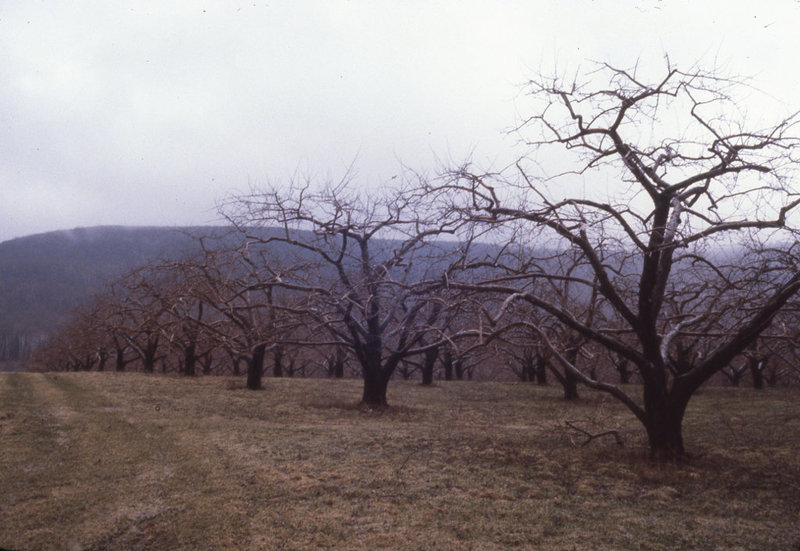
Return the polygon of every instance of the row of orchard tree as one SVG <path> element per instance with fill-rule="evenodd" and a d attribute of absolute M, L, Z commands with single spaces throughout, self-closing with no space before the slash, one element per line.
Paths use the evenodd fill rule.
<path fill-rule="evenodd" d="M 796 378 L 796 297 L 800 284 L 796 237 L 798 194 L 794 183 L 797 149 L 794 115 L 772 123 L 736 119 L 735 82 L 698 71 L 682 72 L 670 66 L 656 79 L 601 64 L 581 81 L 542 77 L 527 84 L 530 114 L 515 131 L 529 152 L 506 169 L 486 173 L 467 163 L 431 178 L 409 174 L 370 196 L 348 180 L 318 183 L 300 179 L 234 198 L 221 207 L 235 237 L 205 243 L 201 257 L 142 270 L 128 277 L 58 338 L 52 352 L 77 366 L 98 367 L 112 357 L 121 370 L 134 354 L 149 372 L 167 348 L 180 352 L 180 370 L 187 374 L 212 369 L 222 350 L 235 373 L 244 362 L 250 388 L 257 388 L 267 361 L 275 372 L 302 372 L 314 364 L 339 374 L 348 361 L 363 378 L 363 403 L 383 407 L 391 377 L 415 368 L 430 382 L 435 363 L 486 368 L 511 358 L 525 378 L 541 378 L 547 368 L 572 396 L 580 384 L 605 392 L 622 402 L 645 427 L 653 455 L 672 458 L 685 455 L 681 427 L 688 402 L 700 386 L 723 373 L 735 384 L 749 371 L 758 385 L 766 378 Z M 93 349 L 76 345 L 96 338 L 106 343 Z"/>
<path fill-rule="evenodd" d="M 70 324 L 38 350 L 37 361 L 48 369 L 71 371 L 133 370 L 171 372 L 187 375 L 248 375 L 248 388 L 260 388 L 262 375 L 340 377 L 359 374 L 354 361 L 355 341 L 341 338 L 330 324 L 320 323 L 295 293 L 289 292 L 266 267 L 276 264 L 262 255 L 272 248 L 266 245 L 255 264 L 252 259 L 255 245 L 234 231 L 223 238 L 198 237 L 202 243 L 214 242 L 215 248 L 191 259 L 144 266 L 115 281 L 90 304 L 78 311 Z M 422 328 L 429 335 L 399 360 L 395 373 L 402 378 L 421 377 L 423 384 L 430 384 L 436 379 L 506 379 L 510 377 L 543 385 L 554 379 L 563 387 L 565 399 L 577 398 L 579 379 L 557 362 L 550 347 L 553 343 L 593 379 L 615 377 L 621 385 L 640 382 L 630 362 L 557 323 L 540 318 L 534 328 L 529 321 L 537 317 L 530 307 L 505 313 L 506 321 L 490 331 L 463 331 L 481 321 L 478 305 L 491 303 L 491 294 L 461 292 L 456 302 L 455 295 L 435 297 L 448 316 L 441 325 Z M 738 387 L 746 377 L 755 388 L 797 383 L 800 376 L 796 366 L 797 339 L 787 330 L 788 316 L 779 316 L 781 332 L 763 335 L 720 372 L 721 380 Z M 560 285 L 537 292 L 564 301 L 570 288 Z M 600 304 L 593 295 L 584 306 L 591 316 L 590 306 Z M 680 344 L 678 354 L 687 354 L 690 349 Z M 546 326 L 548 338 L 542 338 L 538 331 Z M 466 299 L 474 303 L 471 311 L 463 306 Z M 5 351 L 6 341 L 0 340 L 0 352 Z M 381 248 L 393 244 L 375 240 Z M 309 270 L 309 263 L 297 269 Z M 452 308 L 459 301 L 461 310 Z"/>
<path fill-rule="evenodd" d="M 257 240 L 235 230 L 217 236 L 199 235 L 202 253 L 186 259 L 145 266 L 114 282 L 88 306 L 77 313 L 72 323 L 39 352 L 39 360 L 45 367 L 65 370 L 172 371 L 191 376 L 199 374 L 248 374 L 248 388 L 261 388 L 261 376 L 327 375 L 339 378 L 351 371 L 360 336 L 349 339 L 342 336 L 340 307 L 316 296 L 323 285 L 332 293 L 341 293 L 331 272 L 303 252 L 291 261 L 292 251 L 260 240 L 272 240 L 279 232 L 251 229 Z M 433 369 L 423 369 L 414 359 L 419 350 L 397 351 L 402 357 L 397 371 L 406 378 L 419 369 L 432 378 Z M 446 378 L 463 378 L 466 371 L 453 346 L 444 353 Z M 353 272 L 352 258 L 343 258 L 342 273 L 348 273 L 349 284 L 359 285 Z M 390 320 L 402 328 L 413 327 L 408 318 Z M 440 332 L 433 350 L 439 351 L 444 343 Z M 315 239 L 310 232 L 299 232 L 309 244 Z M 314 287 L 299 289 L 313 279 L 317 281 Z M 380 248 L 393 245 L 374 239 Z"/>

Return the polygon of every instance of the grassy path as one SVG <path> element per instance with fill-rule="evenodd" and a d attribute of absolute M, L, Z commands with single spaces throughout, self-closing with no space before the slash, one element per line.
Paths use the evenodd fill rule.
<path fill-rule="evenodd" d="M 558 399 L 558 391 L 525 385 L 455 383 L 423 388 L 411 383 L 393 382 L 391 399 L 397 406 L 384 413 L 365 413 L 352 406 L 360 395 L 358 381 L 270 380 L 266 392 L 245 392 L 238 381 L 215 378 L 181 379 L 133 374 L 0 374 L 0 547 L 18 550 L 251 549 L 692 549 L 797 549 L 800 542 L 800 398 L 796 391 L 760 393 L 721 389 L 705 392 L 691 405 L 686 434 L 698 458 L 684 469 L 651 464 L 642 453 L 641 431 L 625 412 L 595 394 L 569 406 Z M 566 420 L 590 429 L 618 428 L 625 446 L 608 437 L 582 447 L 580 435 L 567 427 Z"/>
<path fill-rule="evenodd" d="M 125 416 L 126 404 L 115 403 L 94 387 L 86 386 L 82 380 L 68 376 L 15 374 L 4 378 L 2 390 L 4 409 L 11 411 L 13 428 L 3 435 L 3 440 L 14 439 L 4 447 L 2 487 L 11 489 L 3 499 L 4 516 L 0 522 L 0 533 L 9 533 L 12 527 L 5 524 L 12 519 L 16 521 L 14 528 L 25 536 L 15 546 L 24 549 L 41 549 L 44 542 L 55 548 L 81 548 L 81 542 L 92 541 L 130 521 L 134 522 L 162 511 L 155 477 L 145 476 L 168 445 L 168 436 L 156 426 L 144 426 Z M 138 499 L 131 502 L 130 495 L 137 495 Z"/>

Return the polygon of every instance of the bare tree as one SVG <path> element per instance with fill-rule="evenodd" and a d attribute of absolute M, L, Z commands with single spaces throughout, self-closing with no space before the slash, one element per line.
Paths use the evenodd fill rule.
<path fill-rule="evenodd" d="M 190 262 L 172 262 L 155 266 L 150 271 L 153 279 L 159 282 L 158 286 L 153 286 L 150 291 L 158 301 L 164 313 L 162 318 L 161 331 L 167 342 L 178 354 L 179 372 L 187 376 L 198 375 L 197 364 L 204 364 L 204 374 L 210 370 L 210 361 L 218 340 L 214 338 L 218 335 L 219 316 L 210 316 L 213 312 L 203 295 L 206 283 L 200 271 Z"/>
<path fill-rule="evenodd" d="M 278 283 L 283 273 L 275 267 L 280 263 L 266 261 L 263 256 L 251 249 L 248 243 L 236 241 L 234 245 L 219 245 L 212 250 L 203 246 L 204 255 L 181 265 L 181 271 L 187 280 L 192 280 L 191 297 L 196 303 L 206 305 L 214 314 L 200 326 L 221 348 L 226 350 L 234 362 L 234 372 L 238 371 L 238 361 L 243 360 L 247 366 L 247 389 L 261 389 L 267 353 L 273 352 L 275 374 L 280 375 L 285 350 L 283 344 L 296 323 L 292 308 L 284 297 L 280 296 Z M 283 266 L 285 270 L 291 271 L 299 268 Z M 201 321 L 196 317 L 192 321 L 198 325 Z"/>
<path fill-rule="evenodd" d="M 325 350 L 325 358 L 324 362 L 325 371 L 328 377 L 336 378 L 340 378 L 344 377 L 347 357 L 347 352 L 345 348 L 341 346 L 335 346 L 331 349 Z"/>
<path fill-rule="evenodd" d="M 107 341 L 104 337 L 101 327 L 95 322 L 89 311 L 76 311 L 70 322 L 48 340 L 46 344 L 36 351 L 33 361 L 48 370 L 71 371 L 89 371 L 93 369 L 104 371 L 110 352 Z"/>
<path fill-rule="evenodd" d="M 113 333 L 123 339 L 129 348 L 134 351 L 144 371 L 150 373 L 154 372 L 156 363 L 166 357 L 163 348 L 164 339 L 163 326 L 166 306 L 160 293 L 161 283 L 152 271 L 150 265 L 134 270 L 111 285 L 110 292 L 115 310 L 114 318 L 106 318 L 118 322 L 113 328 Z"/>
<path fill-rule="evenodd" d="M 258 245 L 279 254 L 280 258 L 304 265 L 304 269 L 284 272 L 275 284 L 287 292 L 305 299 L 303 313 L 309 321 L 307 333 L 318 337 L 303 344 L 344 348 L 359 363 L 364 383 L 362 400 L 365 405 L 381 407 L 386 405 L 388 383 L 401 361 L 437 346 L 442 340 L 441 315 L 447 300 L 442 294 L 444 273 L 452 256 L 458 256 L 454 246 L 437 243 L 436 239 L 455 232 L 460 223 L 441 222 L 424 213 L 420 197 L 413 192 L 397 190 L 390 196 L 373 197 L 356 189 L 346 178 L 339 182 L 316 187 L 308 181 L 294 181 L 288 185 L 236 198 L 225 209 L 226 216 L 247 236 L 251 249 Z"/>
<path fill-rule="evenodd" d="M 517 273 L 487 278 L 480 288 L 507 297 L 504 306 L 517 300 L 527 302 L 573 332 L 630 362 L 644 385 L 639 399 L 620 386 L 590 376 L 553 342 L 553 357 L 584 384 L 611 394 L 627 406 L 645 426 L 652 455 L 676 460 L 686 455 L 681 428 L 686 407 L 695 391 L 756 341 L 784 305 L 800 288 L 800 274 L 796 266 L 772 264 L 768 285 L 742 299 L 742 286 L 748 284 L 750 267 L 767 261 L 765 244 L 792 240 L 789 220 L 799 202 L 789 183 L 798 141 L 793 134 L 796 116 L 762 127 L 734 117 L 740 111 L 732 98 L 738 82 L 697 70 L 681 71 L 667 64 L 665 73 L 650 83 L 636 70 L 622 70 L 602 63 L 583 81 L 541 77 L 527 86 L 534 113 L 518 127 L 519 135 L 539 156 L 522 159 L 505 174 L 478 173 L 467 165 L 453 171 L 449 180 L 435 191 L 447 200 L 451 212 L 497 231 L 505 239 L 526 235 L 541 248 L 569 250 L 580 257 L 589 272 L 569 274 L 532 261 L 524 265 L 529 279 L 569 280 L 586 297 L 596 289 L 605 320 L 620 320 L 622 324 L 588 323 L 573 304 L 560 302 L 523 285 Z M 576 169 L 551 176 L 536 172 L 545 156 L 564 159 L 565 152 L 579 163 Z M 708 333 L 709 316 L 721 317 L 714 305 L 741 305 L 729 330 Z M 545 329 L 535 324 L 543 339 L 550 340 Z M 502 309 L 491 316 L 494 323 L 502 317 Z M 731 262 L 732 255 L 743 253 L 738 262 Z M 462 288 L 478 288 L 474 283 L 463 283 Z"/>

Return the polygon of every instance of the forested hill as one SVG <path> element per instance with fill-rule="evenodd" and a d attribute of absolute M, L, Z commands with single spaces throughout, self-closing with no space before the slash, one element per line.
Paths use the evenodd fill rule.
<path fill-rule="evenodd" d="M 24 359 L 27 349 L 39 339 L 54 332 L 69 319 L 73 311 L 103 289 L 105 283 L 111 282 L 135 268 L 161 261 L 184 258 L 200 250 L 197 236 L 216 237 L 228 235 L 232 229 L 218 226 L 182 227 L 144 227 L 101 226 L 37 234 L 0 243 L 0 370 L 4 361 Z M 378 240 L 377 248 L 391 249 L 395 242 L 388 240 Z M 276 230 L 266 228 L 257 231 L 266 235 Z M 232 236 L 235 241 L 241 236 Z"/>
<path fill-rule="evenodd" d="M 0 243 L 0 338 L 14 334 L 33 335 L 48 333 L 66 320 L 73 309 L 103 287 L 104 282 L 115 279 L 133 268 L 158 260 L 182 257 L 198 245 L 192 235 L 219 233 L 225 229 L 212 227 L 187 227 L 179 228 L 102 226 L 37 234 Z"/>

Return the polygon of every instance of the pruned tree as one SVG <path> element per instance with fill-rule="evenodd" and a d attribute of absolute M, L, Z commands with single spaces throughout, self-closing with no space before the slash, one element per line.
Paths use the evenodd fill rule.
<path fill-rule="evenodd" d="M 198 375 L 198 365 L 203 365 L 204 374 L 209 373 L 214 351 L 218 342 L 219 316 L 213 316 L 214 311 L 209 306 L 203 293 L 206 283 L 201 272 L 189 261 L 163 263 L 150 269 L 151 277 L 159 283 L 151 287 L 150 291 L 164 312 L 161 322 L 161 331 L 166 341 L 178 355 L 179 373 L 188 376 Z"/>
<path fill-rule="evenodd" d="M 606 349 L 633 365 L 643 387 L 641 397 L 607 380 L 594 379 L 572 362 L 564 350 L 551 342 L 554 358 L 586 385 L 611 394 L 629 408 L 645 428 L 653 456 L 677 460 L 686 456 L 681 425 L 690 400 L 696 390 L 752 344 L 800 287 L 800 271 L 795 263 L 778 264 L 768 257 L 766 245 L 793 241 L 791 219 L 799 203 L 790 181 L 796 161 L 795 115 L 771 124 L 747 120 L 732 96 L 740 82 L 698 70 L 681 71 L 667 63 L 665 73 L 648 81 L 639 69 L 625 70 L 602 64 L 584 76 L 584 81 L 539 77 L 527 86 L 533 114 L 519 125 L 519 136 L 534 152 L 503 174 L 485 174 L 466 166 L 453 170 L 449 179 L 432 192 L 445 202 L 450 214 L 493 229 L 503 238 L 525 235 L 551 250 L 571 250 L 582 259 L 589 272 L 572 275 L 528 262 L 528 279 L 568 280 L 587 297 L 596 289 L 607 319 L 621 321 L 613 325 L 587 323 L 573 307 L 532 291 L 518 280 L 489 278 L 479 287 L 513 301 L 523 300 L 573 332 Z M 724 331 L 707 332 L 708 316 L 719 316 L 713 305 L 742 305 L 734 312 L 736 323 Z M 742 286 L 752 284 L 751 267 L 770 262 L 769 285 L 759 287 L 742 301 Z M 554 176 L 538 172 L 546 158 L 568 159 L 578 165 Z M 502 308 L 491 315 L 496 324 L 502 317 Z M 479 286 L 472 282 L 460 286 L 472 290 Z M 740 254 L 739 262 L 729 262 L 733 254 Z"/>
<path fill-rule="evenodd" d="M 109 291 L 100 294 L 96 301 L 97 307 L 91 310 L 91 315 L 104 331 L 112 355 L 114 359 L 114 369 L 118 372 L 124 372 L 128 365 L 138 360 L 138 355 L 134 352 L 124 331 L 125 311 L 124 301 Z"/>
<path fill-rule="evenodd" d="M 224 208 L 225 215 L 246 236 L 251 248 L 261 247 L 280 252 L 281 259 L 304 265 L 304 269 L 283 273 L 274 285 L 304 300 L 303 312 L 310 327 L 306 332 L 317 337 L 302 344 L 344 348 L 359 364 L 364 383 L 362 401 L 369 407 L 387 406 L 387 390 L 390 379 L 402 361 L 439 345 L 442 340 L 442 313 L 448 302 L 443 276 L 449 264 L 462 253 L 454 247 L 435 240 L 454 233 L 461 224 L 439 221 L 424 212 L 426 206 L 414 192 L 397 190 L 375 197 L 356 189 L 347 176 L 339 182 L 317 186 L 306 180 L 237 197 Z"/>
<path fill-rule="evenodd" d="M 113 334 L 124 340 L 127 346 L 134 352 L 144 372 L 154 373 L 156 363 L 165 358 L 163 324 L 167 306 L 160 295 L 161 284 L 150 266 L 144 266 L 129 273 L 111 284 L 109 288 L 110 304 L 113 304 L 114 314 L 105 319 L 109 322 L 117 322 L 111 329 Z"/>
<path fill-rule="evenodd" d="M 247 364 L 247 388 L 253 390 L 261 389 L 268 352 L 273 352 L 275 374 L 279 376 L 285 351 L 283 344 L 297 323 L 291 306 L 285 297 L 279 296 L 279 282 L 282 276 L 282 269 L 291 272 L 299 267 L 284 265 L 278 269 L 279 263 L 266 261 L 264 256 L 268 251 L 254 252 L 245 241 L 234 240 L 234 244 L 219 244 L 214 248 L 203 247 L 204 253 L 196 259 L 182 263 L 181 270 L 193 283 L 191 293 L 194 300 L 212 310 L 215 315 L 201 324 L 202 328 L 232 359 L 236 374 L 240 360 Z"/>

